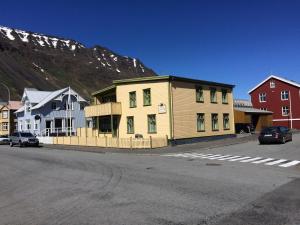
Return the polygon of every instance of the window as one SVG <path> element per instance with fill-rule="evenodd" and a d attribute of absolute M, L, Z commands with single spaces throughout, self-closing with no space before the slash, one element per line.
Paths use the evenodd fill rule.
<path fill-rule="evenodd" d="M 276 81 L 272 80 L 270 82 L 270 88 L 275 88 L 275 82 Z"/>
<path fill-rule="evenodd" d="M 52 102 L 51 105 L 51 109 L 53 110 L 57 110 L 57 106 L 56 102 Z"/>
<path fill-rule="evenodd" d="M 8 124 L 9 123 L 6 122 L 2 123 L 2 129 L 3 131 L 7 131 L 8 129 Z"/>
<path fill-rule="evenodd" d="M 196 87 L 196 102 L 200 102 L 203 103 L 204 101 L 204 97 L 203 88 L 201 87 Z"/>
<path fill-rule="evenodd" d="M 129 92 L 129 102 L 130 108 L 132 108 L 136 107 L 136 93 L 134 90 L 133 92 Z"/>
<path fill-rule="evenodd" d="M 148 133 L 156 133 L 157 129 L 156 124 L 156 115 L 154 114 L 152 115 L 148 115 Z"/>
<path fill-rule="evenodd" d="M 211 114 L 212 129 L 214 131 L 218 131 L 219 127 L 218 129 L 218 114 Z"/>
<path fill-rule="evenodd" d="M 84 110 L 85 106 L 84 103 L 80 103 L 80 110 Z"/>
<path fill-rule="evenodd" d="M 30 120 L 26 120 L 26 129 L 29 130 L 31 129 L 31 125 Z"/>
<path fill-rule="evenodd" d="M 128 116 L 127 119 L 127 133 L 129 134 L 133 134 L 134 132 L 134 117 L 132 116 Z"/>
<path fill-rule="evenodd" d="M 228 102 L 228 97 L 227 90 L 222 90 L 222 102 L 223 104 L 227 104 Z"/>
<path fill-rule="evenodd" d="M 267 110 L 267 108 L 260 108 L 260 110 L 268 111 Z"/>
<path fill-rule="evenodd" d="M 2 117 L 3 119 L 7 119 L 8 117 L 8 112 L 9 111 L 6 110 L 2 111 Z"/>
<path fill-rule="evenodd" d="M 143 92 L 143 96 L 144 106 L 150 106 L 151 104 L 151 89 L 144 89 Z"/>
<path fill-rule="evenodd" d="M 23 129 L 23 125 L 21 119 L 19 122 L 19 131 L 22 131 Z"/>
<path fill-rule="evenodd" d="M 197 130 L 198 132 L 202 132 L 205 131 L 205 114 L 203 113 L 197 113 Z"/>
<path fill-rule="evenodd" d="M 230 129 L 229 118 L 229 114 L 223 114 L 223 129 L 226 130 Z"/>
<path fill-rule="evenodd" d="M 70 104 L 67 103 L 69 102 L 65 102 L 64 105 L 64 110 L 74 110 L 74 102 L 71 102 L 71 106 Z"/>
<path fill-rule="evenodd" d="M 217 95 L 216 88 L 210 88 L 210 95 L 211 103 L 217 103 Z"/>
<path fill-rule="evenodd" d="M 281 100 L 288 100 L 289 98 L 289 93 L 286 89 L 285 91 L 281 91 Z"/>
<path fill-rule="evenodd" d="M 282 116 L 288 116 L 289 114 L 289 107 L 287 106 L 283 106 L 282 109 Z"/>
<path fill-rule="evenodd" d="M 38 121 L 34 120 L 34 130 L 38 130 Z"/>
<path fill-rule="evenodd" d="M 104 117 L 99 117 L 99 128 L 100 132 L 105 133 L 110 133 L 112 132 L 111 127 L 111 117 L 109 116 L 102 116 Z"/>
<path fill-rule="evenodd" d="M 259 93 L 259 102 L 266 102 L 266 93 Z"/>

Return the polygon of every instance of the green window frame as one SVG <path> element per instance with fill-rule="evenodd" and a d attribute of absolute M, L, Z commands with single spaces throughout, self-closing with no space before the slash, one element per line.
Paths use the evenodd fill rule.
<path fill-rule="evenodd" d="M 211 103 L 217 103 L 217 89 L 215 88 L 210 88 L 210 97 Z"/>
<path fill-rule="evenodd" d="M 211 119 L 212 127 L 212 131 L 218 131 L 219 130 L 218 119 L 218 114 L 214 113 L 212 114 L 211 115 Z"/>
<path fill-rule="evenodd" d="M 203 87 L 199 86 L 197 86 L 196 89 L 196 102 L 198 102 L 203 103 L 204 101 L 204 96 Z"/>
<path fill-rule="evenodd" d="M 229 120 L 229 114 L 227 113 L 225 114 L 223 114 L 223 129 L 225 130 L 229 130 L 230 128 L 230 124 L 229 122 L 230 118 Z"/>
<path fill-rule="evenodd" d="M 143 92 L 143 105 L 146 106 L 151 106 L 151 90 L 149 87 L 148 89 L 144 89 Z"/>
<path fill-rule="evenodd" d="M 135 108 L 136 106 L 136 91 L 131 91 L 133 92 L 129 92 L 129 107 L 131 108 Z"/>
<path fill-rule="evenodd" d="M 157 131 L 156 115 L 155 114 L 151 114 L 147 116 L 148 118 L 148 133 L 156 133 Z"/>
<path fill-rule="evenodd" d="M 202 132 L 205 131 L 205 114 L 203 113 L 197 113 L 197 130 L 198 132 Z"/>
<path fill-rule="evenodd" d="M 130 134 L 134 134 L 134 117 L 132 116 L 128 116 L 127 119 L 127 133 Z"/>
<path fill-rule="evenodd" d="M 222 91 L 222 103 L 224 104 L 228 104 L 228 91 L 224 89 Z"/>

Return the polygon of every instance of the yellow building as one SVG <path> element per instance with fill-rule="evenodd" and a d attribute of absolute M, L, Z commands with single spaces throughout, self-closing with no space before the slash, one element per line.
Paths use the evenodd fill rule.
<path fill-rule="evenodd" d="M 147 138 L 152 137 L 167 137 L 172 140 L 186 139 L 204 137 L 230 135 L 234 134 L 233 97 L 232 93 L 234 85 L 171 76 L 157 76 L 155 77 L 149 77 L 119 80 L 114 81 L 112 86 L 93 93 L 93 104 L 85 108 L 85 114 L 87 118 L 92 118 L 94 132 L 99 136 L 118 137 L 122 138 L 139 137 Z"/>
<path fill-rule="evenodd" d="M 9 101 L 9 104 L 1 104 L 0 107 L 0 135 L 8 135 L 15 131 L 17 126 L 17 123 L 16 118 L 14 112 L 22 106 L 20 101 Z"/>

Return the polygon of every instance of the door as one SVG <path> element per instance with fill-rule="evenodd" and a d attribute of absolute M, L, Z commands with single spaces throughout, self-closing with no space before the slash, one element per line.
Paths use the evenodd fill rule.
<path fill-rule="evenodd" d="M 51 121 L 46 121 L 46 135 L 49 135 L 51 132 Z"/>
<path fill-rule="evenodd" d="M 118 130 L 120 118 L 119 116 L 113 116 L 113 126 L 112 135 L 113 137 L 117 137 L 120 135 L 118 134 L 119 128 Z"/>

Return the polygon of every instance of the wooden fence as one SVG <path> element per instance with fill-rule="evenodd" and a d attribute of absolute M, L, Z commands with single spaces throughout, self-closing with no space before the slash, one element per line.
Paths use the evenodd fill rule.
<path fill-rule="evenodd" d="M 77 136 L 61 137 L 53 137 L 53 144 L 69 145 L 90 146 L 100 147 L 117 148 L 127 148 L 131 149 L 138 148 L 155 148 L 164 147 L 168 145 L 168 136 L 163 137 L 159 137 L 139 138 L 117 138 L 110 135 L 98 134 L 93 129 L 89 128 L 77 128 Z"/>

